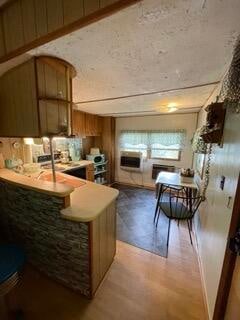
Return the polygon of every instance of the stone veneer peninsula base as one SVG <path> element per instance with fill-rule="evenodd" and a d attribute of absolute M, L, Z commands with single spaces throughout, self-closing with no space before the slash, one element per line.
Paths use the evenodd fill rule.
<path fill-rule="evenodd" d="M 114 259 L 116 248 L 116 215 L 115 200 L 110 203 L 94 220 L 88 222 L 74 221 L 68 220 L 62 217 L 60 211 L 65 207 L 65 198 L 54 196 L 23 188 L 10 183 L 0 181 L 0 231 L 4 236 L 7 241 L 17 243 L 23 246 L 25 249 L 28 261 L 38 269 L 51 278 L 59 282 L 68 287 L 78 291 L 89 298 L 93 297 L 95 292 Z"/>

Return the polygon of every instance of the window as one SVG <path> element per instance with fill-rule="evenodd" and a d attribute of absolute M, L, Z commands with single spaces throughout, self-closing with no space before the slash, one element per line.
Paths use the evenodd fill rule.
<path fill-rule="evenodd" d="M 150 157 L 153 158 L 163 159 L 180 160 L 180 154 L 181 152 L 177 146 L 178 145 L 174 145 L 166 147 L 166 146 L 159 144 L 153 144 L 151 149 L 151 153 Z"/>
<path fill-rule="evenodd" d="M 120 138 L 120 144 L 121 150 L 128 151 L 138 151 L 142 152 L 144 157 L 163 159 L 176 160 L 180 160 L 181 151 L 183 147 L 186 133 L 185 130 L 177 130 L 173 131 L 122 131 Z"/>
<path fill-rule="evenodd" d="M 146 158 L 147 156 L 147 145 L 141 144 L 135 144 L 135 145 L 130 143 L 126 143 L 124 148 L 122 149 L 125 151 L 129 151 L 142 152 L 143 157 Z"/>

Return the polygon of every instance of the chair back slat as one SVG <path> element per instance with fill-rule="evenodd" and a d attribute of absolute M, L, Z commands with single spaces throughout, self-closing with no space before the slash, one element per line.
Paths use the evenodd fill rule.
<path fill-rule="evenodd" d="M 177 214 L 180 219 L 185 219 L 183 218 L 187 216 L 189 220 L 193 217 L 197 210 L 202 200 L 202 196 L 184 196 L 177 194 L 178 195 L 171 196 L 169 197 L 170 207 L 170 213 L 172 218 L 176 216 L 176 209 L 178 214 Z"/>

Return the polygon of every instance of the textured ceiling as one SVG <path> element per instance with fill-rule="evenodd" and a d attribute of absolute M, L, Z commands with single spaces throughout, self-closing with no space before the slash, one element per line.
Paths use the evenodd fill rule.
<path fill-rule="evenodd" d="M 88 101 L 77 105 L 79 109 L 94 113 L 123 115 L 139 113 L 143 114 L 165 112 L 164 106 L 172 102 L 177 103 L 179 108 L 186 112 L 193 109 L 197 112 L 204 103 L 213 90 L 213 85 L 198 88 L 195 86 L 219 81 L 225 72 L 231 59 L 233 46 L 240 31 L 240 0 L 144 0 L 138 4 L 125 9 L 109 17 L 31 51 L 29 54 L 50 54 L 66 59 L 76 67 L 78 75 L 73 84 L 73 98 L 76 103 Z M 191 88 L 167 92 L 165 91 L 186 87 Z M 94 100 L 109 99 L 114 98 L 113 100 L 88 102 Z M 26 59 L 26 55 L 20 59 Z"/>

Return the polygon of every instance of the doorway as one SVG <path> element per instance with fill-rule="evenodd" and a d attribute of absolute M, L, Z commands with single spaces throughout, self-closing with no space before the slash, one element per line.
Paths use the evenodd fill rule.
<path fill-rule="evenodd" d="M 235 198 L 230 226 L 228 237 L 228 241 L 226 249 L 222 271 L 218 291 L 215 307 L 214 313 L 213 320 L 218 320 L 222 319 L 229 320 L 238 319 L 240 315 L 240 289 L 239 285 L 240 281 L 240 237 L 239 233 L 240 227 L 240 173 L 237 186 Z"/>

